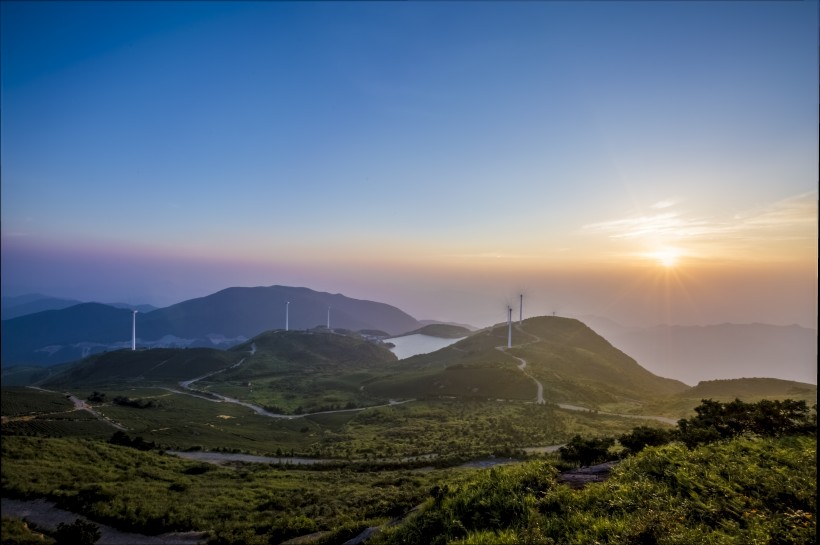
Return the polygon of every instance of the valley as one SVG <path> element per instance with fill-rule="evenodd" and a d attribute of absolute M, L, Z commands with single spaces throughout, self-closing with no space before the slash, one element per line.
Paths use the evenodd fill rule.
<path fill-rule="evenodd" d="M 612 438 L 643 424 L 671 430 L 679 418 L 691 416 L 699 392 L 728 396 L 737 392 L 749 399 L 778 399 L 788 391 L 808 400 L 816 399 L 816 386 L 767 380 L 704 384 L 695 389 L 649 373 L 577 320 L 538 316 L 512 328 L 512 345 L 508 349 L 506 324 L 477 331 L 438 350 L 400 360 L 383 345 L 349 331 L 266 331 L 225 351 L 206 348 L 123 350 L 98 354 L 56 369 L 33 386 L 3 389 L 3 478 L 14 499 L 45 498 L 117 528 L 144 534 L 206 530 L 209 543 L 276 543 L 319 531 L 315 543 L 341 543 L 423 503 L 435 482 L 455 486 L 496 465 L 538 458 L 559 462 L 558 450 L 575 436 Z M 217 493 L 230 517 L 214 527 L 215 515 L 204 502 L 205 481 L 194 484 L 200 474 L 224 480 Z M 267 522 L 248 512 L 241 516 L 225 495 L 237 495 L 237 501 L 258 505 Z M 120 459 L 126 455 L 132 460 L 116 469 L 105 461 L 106 474 L 94 473 L 87 460 Z M 101 507 L 103 499 L 78 500 L 90 492 L 93 498 L 117 498 L 111 509 Z M 45 481 L 19 479 L 45 470 L 52 473 Z M 160 499 L 158 486 L 172 486 L 173 497 Z M 188 498 L 189 507 L 168 503 L 176 494 Z M 62 459 L 66 469 L 48 469 L 51 457 Z M 254 525 L 264 537 L 260 540 L 247 533 Z M 240 501 L 236 486 L 252 494 Z M 275 497 L 277 508 L 263 507 Z M 46 482 L 64 482 L 56 490 Z M 36 457 L 22 454 L 37 449 Z"/>

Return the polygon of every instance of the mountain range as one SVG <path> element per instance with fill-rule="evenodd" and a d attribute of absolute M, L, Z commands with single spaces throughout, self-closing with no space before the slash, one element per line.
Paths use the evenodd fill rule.
<path fill-rule="evenodd" d="M 188 300 L 168 307 L 137 315 L 137 342 L 140 347 L 204 347 L 227 348 L 267 330 L 286 328 L 286 315 L 289 329 L 302 330 L 327 325 L 329 309 L 331 327 L 353 330 L 378 329 L 394 335 L 421 328 L 416 319 L 395 307 L 383 303 L 349 298 L 340 294 L 330 294 L 299 287 L 271 286 L 229 288 L 205 297 Z M 96 303 L 83 303 L 62 309 L 39 312 L 2 321 L 2 365 L 24 364 L 50 365 L 72 361 L 103 351 L 131 346 L 132 311 Z"/>
<path fill-rule="evenodd" d="M 131 337 L 132 308 L 141 311 L 137 316 L 138 347 L 205 347 L 226 349 L 267 330 L 284 329 L 287 305 L 290 330 L 302 330 L 326 325 L 330 308 L 331 327 L 357 331 L 370 330 L 394 336 L 408 333 L 437 322 L 419 320 L 391 305 L 296 287 L 272 286 L 247 288 L 236 287 L 160 309 L 148 306 L 106 305 L 33 295 L 3 298 L 1 363 L 4 368 L 13 365 L 51 365 L 73 361 L 96 353 L 130 347 Z M 598 316 L 579 316 L 580 320 L 654 374 L 694 385 L 701 381 L 745 377 L 768 377 L 816 384 L 817 331 L 796 325 L 782 326 L 763 324 L 720 324 L 701 326 L 679 326 L 629 327 Z M 34 309 L 39 306 L 53 309 L 17 316 Z"/>
<path fill-rule="evenodd" d="M 19 296 L 2 297 L 0 304 L 0 311 L 3 320 L 10 319 L 49 310 L 59 310 L 83 303 L 83 301 L 52 297 L 40 294 L 28 294 Z M 125 303 L 107 303 L 107 306 L 111 306 L 117 308 L 122 308 L 146 313 L 157 309 L 158 308 L 148 304 L 132 305 Z"/>

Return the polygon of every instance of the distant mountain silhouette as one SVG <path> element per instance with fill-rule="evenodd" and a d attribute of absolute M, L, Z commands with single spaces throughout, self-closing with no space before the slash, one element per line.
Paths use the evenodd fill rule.
<path fill-rule="evenodd" d="M 70 299 L 57 298 L 39 294 L 27 294 L 27 295 L 12 297 L 2 297 L 2 307 L 0 314 L 3 320 L 50 310 L 57 310 L 83 303 L 81 301 Z"/>
<path fill-rule="evenodd" d="M 2 297 L 2 319 L 5 320 L 49 310 L 58 310 L 88 302 L 71 299 L 59 298 L 41 294 L 26 294 L 26 295 L 7 297 Z M 145 313 L 157 310 L 158 307 L 146 304 L 141 304 L 135 305 L 124 303 L 107 303 L 107 305 L 117 308 L 122 308 L 134 310 Z"/>
<path fill-rule="evenodd" d="M 289 329 L 302 330 L 326 324 L 328 307 L 331 307 L 331 327 L 351 330 L 378 329 L 395 335 L 419 328 L 420 323 L 404 312 L 388 304 L 348 298 L 343 295 L 318 292 L 305 288 L 273 286 L 246 288 L 229 288 L 208 296 L 186 301 L 137 316 L 137 334 L 139 347 L 204 347 L 227 348 L 267 330 L 284 329 L 286 304 L 289 300 Z M 2 321 L 2 365 L 23 364 L 51 365 L 75 360 L 102 351 L 130 347 L 132 311 L 94 303 L 86 303 L 63 309 L 47 311 Z"/>
<path fill-rule="evenodd" d="M 757 323 L 747 324 L 724 324 L 701 326 L 672 326 L 664 325 L 647 328 L 632 328 L 604 322 L 584 319 L 615 346 L 637 360 L 640 364 L 656 374 L 680 380 L 692 386 L 703 380 L 729 379 L 744 377 L 768 377 L 817 384 L 817 331 L 796 325 L 784 326 Z"/>

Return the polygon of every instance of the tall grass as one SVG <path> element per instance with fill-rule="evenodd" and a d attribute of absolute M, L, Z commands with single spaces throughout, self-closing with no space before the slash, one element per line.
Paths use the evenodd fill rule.
<path fill-rule="evenodd" d="M 459 487 L 436 491 L 421 514 L 378 538 L 375 543 L 421 544 L 426 543 L 452 544 L 531 543 L 586 545 L 594 543 L 688 545 L 715 544 L 811 544 L 816 542 L 816 439 L 812 437 L 792 437 L 774 438 L 744 437 L 691 449 L 677 443 L 647 449 L 618 466 L 609 480 L 576 491 L 555 482 L 553 468 L 535 463 L 495 469 Z"/>

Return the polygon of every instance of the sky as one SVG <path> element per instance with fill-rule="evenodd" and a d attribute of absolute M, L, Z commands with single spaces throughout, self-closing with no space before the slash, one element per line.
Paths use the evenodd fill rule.
<path fill-rule="evenodd" d="M 486 325 L 502 321 L 524 293 L 524 314 L 602 315 L 626 325 L 741 323 L 759 322 L 817 328 L 818 174 L 818 4 L 811 1 L 771 2 L 16 2 L 2 1 L 0 45 L 2 292 L 5 297 L 32 292 L 84 300 L 164 306 L 233 286 L 292 285 L 394 304 L 415 317 Z"/>

